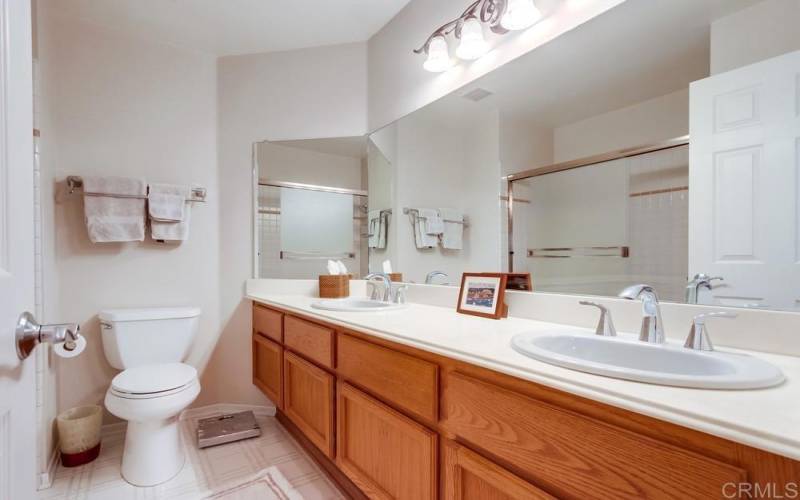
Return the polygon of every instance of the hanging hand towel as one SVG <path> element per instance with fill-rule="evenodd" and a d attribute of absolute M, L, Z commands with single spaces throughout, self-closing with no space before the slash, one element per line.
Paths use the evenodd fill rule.
<path fill-rule="evenodd" d="M 444 231 L 444 222 L 438 210 L 433 210 L 432 213 L 425 213 L 425 230 L 426 234 L 436 236 L 441 235 Z"/>
<path fill-rule="evenodd" d="M 188 240 L 191 210 L 191 206 L 187 200 L 191 191 L 189 187 L 169 184 L 151 184 L 148 200 L 151 230 L 151 235 L 154 240 L 171 241 L 183 241 Z"/>
<path fill-rule="evenodd" d="M 425 222 L 428 217 L 438 217 L 438 212 L 434 209 L 419 208 L 416 216 L 412 215 L 414 227 L 415 244 L 418 249 L 432 248 L 436 246 L 438 241 L 437 236 L 428 234 L 425 229 Z"/>
<path fill-rule="evenodd" d="M 446 208 L 440 210 L 444 224 L 444 231 L 442 235 L 442 247 L 446 249 L 459 250 L 463 249 L 463 237 L 464 219 L 463 214 L 459 210 Z"/>
<path fill-rule="evenodd" d="M 144 241 L 145 215 L 145 202 L 147 185 L 144 179 L 117 177 L 83 177 L 85 219 L 90 240 L 95 243 Z"/>

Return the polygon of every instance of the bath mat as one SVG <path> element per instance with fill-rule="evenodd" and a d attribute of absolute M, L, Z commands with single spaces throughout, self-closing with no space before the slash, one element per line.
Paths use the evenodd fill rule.
<path fill-rule="evenodd" d="M 227 486 L 205 497 L 204 500 L 302 500 L 302 496 L 295 490 L 277 468 L 273 466 L 261 471 L 239 483 Z"/>

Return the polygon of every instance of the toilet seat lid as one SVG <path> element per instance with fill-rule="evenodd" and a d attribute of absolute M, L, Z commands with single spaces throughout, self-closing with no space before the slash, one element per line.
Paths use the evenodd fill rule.
<path fill-rule="evenodd" d="M 112 387 L 114 391 L 131 394 L 153 394 L 173 390 L 187 385 L 197 378 L 197 372 L 195 368 L 189 365 L 181 363 L 168 363 L 141 366 L 124 370 L 112 379 Z"/>

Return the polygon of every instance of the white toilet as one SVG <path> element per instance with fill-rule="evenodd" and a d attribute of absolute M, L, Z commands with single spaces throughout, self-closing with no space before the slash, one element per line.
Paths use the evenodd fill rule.
<path fill-rule="evenodd" d="M 181 308 L 121 309 L 103 311 L 99 314 L 105 355 L 113 367 L 124 370 L 113 379 L 105 398 L 105 405 L 110 413 L 128 422 L 121 472 L 126 481 L 137 486 L 151 486 L 165 482 L 175 476 L 182 469 L 185 459 L 180 437 L 178 416 L 200 393 L 200 385 L 195 368 L 183 363 L 197 332 L 200 308 Z"/>

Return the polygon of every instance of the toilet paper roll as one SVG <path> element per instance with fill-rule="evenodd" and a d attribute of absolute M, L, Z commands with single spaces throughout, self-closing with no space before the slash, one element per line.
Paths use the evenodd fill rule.
<path fill-rule="evenodd" d="M 87 344 L 86 340 L 83 336 L 79 335 L 77 339 L 74 343 L 74 349 L 71 350 L 67 349 L 67 342 L 57 344 L 53 345 L 53 352 L 58 356 L 64 358 L 70 358 L 75 357 L 82 353 L 85 349 Z"/>

